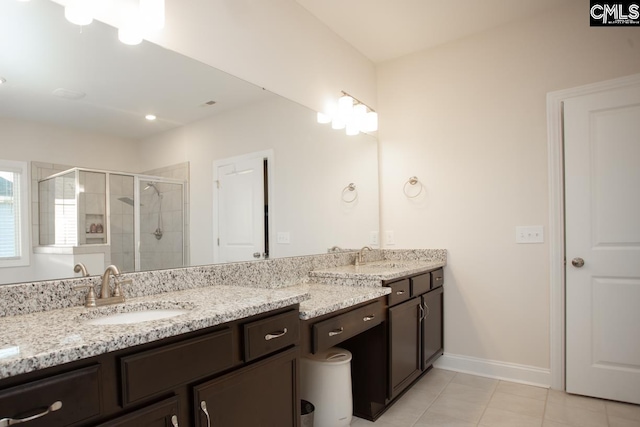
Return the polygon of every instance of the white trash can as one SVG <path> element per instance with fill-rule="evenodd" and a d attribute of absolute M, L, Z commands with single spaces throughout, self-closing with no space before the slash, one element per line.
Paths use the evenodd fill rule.
<path fill-rule="evenodd" d="M 351 424 L 353 410 L 351 380 L 351 366 L 352 354 L 347 350 L 334 347 L 325 351 L 301 358 L 301 387 L 300 398 L 312 403 L 315 407 L 314 416 L 314 427 L 345 427 Z"/>

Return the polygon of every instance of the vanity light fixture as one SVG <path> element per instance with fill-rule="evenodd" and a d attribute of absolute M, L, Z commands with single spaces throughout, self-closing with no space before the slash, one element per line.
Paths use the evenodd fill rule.
<path fill-rule="evenodd" d="M 150 33 L 163 29 L 165 24 L 165 0 L 135 0 L 137 1 L 115 4 L 111 4 L 110 7 L 119 9 L 113 11 L 118 17 L 118 37 L 121 42 L 130 45 L 136 45 L 141 43 L 144 37 Z M 67 20 L 77 25 L 84 26 L 88 25 L 93 21 L 93 17 L 99 13 L 100 6 L 106 6 L 109 4 L 103 0 L 72 0 L 65 7 L 65 16 Z"/>
<path fill-rule="evenodd" d="M 362 102 L 342 90 L 342 95 L 338 100 L 337 104 L 330 107 L 330 111 L 317 113 L 317 122 L 322 124 L 331 123 L 333 129 L 346 129 L 346 135 L 357 135 L 361 132 L 373 132 L 378 130 L 378 115 L 374 110 Z"/>
<path fill-rule="evenodd" d="M 147 114 L 146 116 L 145 114 L 145 119 L 149 121 L 154 121 L 158 118 L 154 115 L 152 114 Z"/>

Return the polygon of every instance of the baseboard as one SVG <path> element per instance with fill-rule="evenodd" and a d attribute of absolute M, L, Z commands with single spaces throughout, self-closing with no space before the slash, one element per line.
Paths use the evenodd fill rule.
<path fill-rule="evenodd" d="M 529 366 L 459 355 L 445 353 L 432 365 L 436 368 L 471 374 L 479 376 L 492 378 L 519 383 L 549 388 L 551 383 L 551 373 L 549 369 L 545 369 Z"/>

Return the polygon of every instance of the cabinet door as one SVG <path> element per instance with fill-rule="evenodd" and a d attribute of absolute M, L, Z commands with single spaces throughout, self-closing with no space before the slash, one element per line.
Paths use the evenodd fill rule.
<path fill-rule="evenodd" d="M 99 427 L 169 427 L 179 427 L 178 410 L 178 397 L 172 397 L 156 404 L 144 408 L 127 415 L 118 418 L 100 425 Z"/>
<path fill-rule="evenodd" d="M 420 346 L 421 334 L 421 317 L 422 299 L 418 297 L 389 309 L 389 344 L 390 348 L 389 373 L 389 392 L 391 400 L 395 397 L 420 375 L 421 371 Z"/>
<path fill-rule="evenodd" d="M 194 387 L 195 412 L 196 426 L 203 427 L 298 427 L 299 403 L 297 393 L 299 351 L 297 347 L 272 357 L 198 386 Z"/>
<path fill-rule="evenodd" d="M 422 296 L 422 302 L 424 309 L 423 333 L 422 370 L 426 369 L 443 353 L 443 288 L 439 287 L 429 292 Z"/>

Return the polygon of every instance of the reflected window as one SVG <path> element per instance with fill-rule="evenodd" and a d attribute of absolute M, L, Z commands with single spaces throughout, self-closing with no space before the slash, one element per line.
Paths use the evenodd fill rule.
<path fill-rule="evenodd" d="M 29 265 L 28 222 L 28 204 L 27 163 L 23 162 L 0 160 L 0 267 L 7 267 Z"/>

